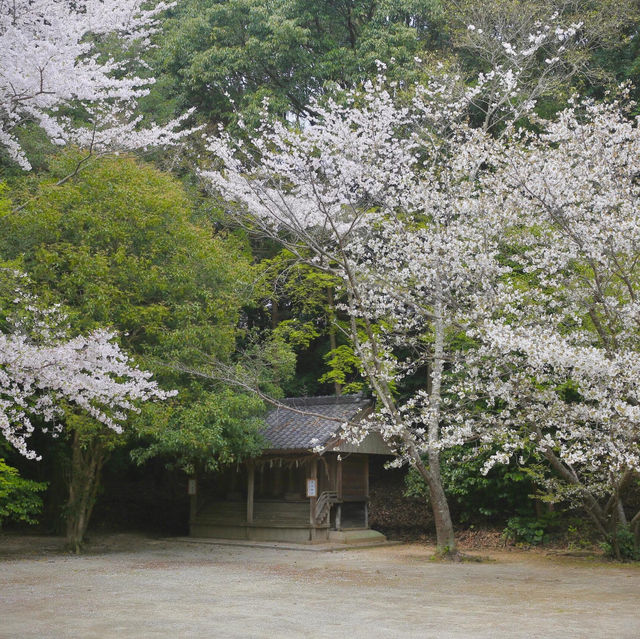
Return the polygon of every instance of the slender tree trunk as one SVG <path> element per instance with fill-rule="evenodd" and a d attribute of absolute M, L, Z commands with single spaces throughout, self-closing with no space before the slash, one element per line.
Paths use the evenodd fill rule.
<path fill-rule="evenodd" d="M 336 315 L 332 288 L 328 286 L 327 291 L 328 317 L 328 325 L 330 345 L 331 352 L 336 350 L 337 346 L 336 329 L 335 325 Z M 336 381 L 334 384 L 334 388 L 336 396 L 340 396 L 342 392 L 342 385 Z"/>
<path fill-rule="evenodd" d="M 617 510 L 619 523 L 623 526 L 627 527 L 628 523 L 621 498 L 617 498 Z"/>
<path fill-rule="evenodd" d="M 436 530 L 436 541 L 438 553 L 443 556 L 450 556 L 455 557 L 458 553 L 448 502 L 442 483 L 439 467 L 436 477 L 432 474 L 432 480 L 429 486 L 430 490 L 430 495 Z"/>
<path fill-rule="evenodd" d="M 79 553 L 83 542 L 93 509 L 99 485 L 101 472 L 105 457 L 103 445 L 98 438 L 93 438 L 87 443 L 82 442 L 77 430 L 73 436 L 71 470 L 69 482 L 69 497 L 66 508 L 66 532 L 67 546 L 76 553 Z"/>
<path fill-rule="evenodd" d="M 429 469 L 425 465 L 416 450 L 414 456 L 414 465 L 427 484 L 436 531 L 436 546 L 438 555 L 445 558 L 458 558 L 458 552 L 447 498 L 442 483 L 440 472 L 439 459 L 434 460 L 438 473 L 435 477 L 432 472 L 431 463 Z"/>
<path fill-rule="evenodd" d="M 431 414 L 428 426 L 428 449 L 429 475 L 428 484 L 436 528 L 437 552 L 442 555 L 457 555 L 457 549 L 453 527 L 448 504 L 442 481 L 439 449 L 437 445 L 439 441 L 440 432 L 442 379 L 444 368 L 444 344 L 445 332 L 442 303 L 438 301 L 434 310 L 434 345 L 433 362 L 430 379 L 430 402 Z"/>
<path fill-rule="evenodd" d="M 428 485 L 436 529 L 436 543 L 438 555 L 449 558 L 458 558 L 458 554 L 448 502 L 442 483 L 439 452 L 436 445 L 439 439 L 442 376 L 444 365 L 444 336 L 445 332 L 442 303 L 438 302 L 435 313 L 436 317 L 434 329 L 435 333 L 434 362 L 431 375 L 427 382 L 431 402 L 435 409 L 428 426 L 429 448 L 428 456 L 430 468 L 426 468 L 419 450 L 408 435 L 403 436 L 412 462 Z M 370 360 L 364 356 L 362 360 L 366 374 L 378 398 L 399 425 L 402 421 L 391 390 L 385 380 L 377 349 L 376 339 L 368 320 L 364 317 L 364 326 L 371 345 L 372 356 Z M 350 306 L 351 337 L 358 353 L 362 353 L 353 307 L 356 306 L 357 289 L 353 275 L 347 267 L 351 287 L 348 291 Z"/>
<path fill-rule="evenodd" d="M 274 296 L 271 301 L 271 327 L 274 328 L 277 326 L 280 320 L 280 313 L 278 301 L 276 297 Z"/>

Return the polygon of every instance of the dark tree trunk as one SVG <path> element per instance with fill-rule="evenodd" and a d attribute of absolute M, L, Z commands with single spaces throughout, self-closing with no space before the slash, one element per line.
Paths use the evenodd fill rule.
<path fill-rule="evenodd" d="M 79 554 L 85 536 L 95 502 L 103 464 L 105 460 L 105 453 L 103 445 L 99 438 L 91 438 L 88 442 L 84 442 L 76 430 L 73 435 L 72 448 L 72 456 L 69 483 L 69 497 L 66 508 L 66 531 L 67 547 Z"/>

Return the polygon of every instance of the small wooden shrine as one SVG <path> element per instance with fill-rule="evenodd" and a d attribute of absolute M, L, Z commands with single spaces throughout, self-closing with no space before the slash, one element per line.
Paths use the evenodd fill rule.
<path fill-rule="evenodd" d="M 358 396 L 327 396 L 310 398 L 290 398 L 267 415 L 264 435 L 267 445 L 260 457 L 207 478 L 199 478 L 198 483 L 190 482 L 191 501 L 190 536 L 271 541 L 304 542 L 346 542 L 383 539 L 383 535 L 370 530 L 368 525 L 369 455 L 390 455 L 390 451 L 380 435 L 371 432 L 358 446 L 348 443 L 340 434 L 341 424 L 362 419 L 373 409 L 371 400 Z"/>

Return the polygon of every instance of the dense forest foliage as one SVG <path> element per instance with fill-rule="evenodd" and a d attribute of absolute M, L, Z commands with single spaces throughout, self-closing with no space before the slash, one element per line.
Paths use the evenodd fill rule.
<path fill-rule="evenodd" d="M 13 285 L 0 280 L 0 328 L 5 336 L 29 326 L 31 306 L 63 312 L 65 340 L 108 328 L 119 347 L 165 391 L 179 391 L 159 401 L 137 402 L 119 433 L 66 396 L 49 429 L 49 415 L 34 411 L 28 443 L 42 461 L 28 460 L 0 437 L 0 526 L 40 522 L 45 530 L 63 532 L 78 549 L 94 509 L 104 525 L 157 524 L 168 509 L 165 525 L 177 531 L 185 497 L 168 506 L 158 495 L 172 483 L 183 490 L 186 475 L 232 465 L 260 451 L 264 398 L 361 392 L 375 395 L 382 415 L 397 410 L 415 425 L 416 395 L 432 393 L 438 340 L 433 311 L 441 301 L 397 276 L 406 265 L 386 223 L 410 197 L 404 194 L 383 214 L 387 193 L 415 172 L 388 137 L 359 151 L 360 169 L 345 150 L 349 132 L 388 128 L 407 140 L 418 130 L 422 168 L 439 184 L 456 184 L 456 205 L 478 198 L 458 185 L 478 184 L 515 217 L 508 233 L 494 240 L 497 263 L 512 270 L 507 280 L 522 300 L 543 289 L 534 313 L 541 316 L 575 302 L 549 292 L 558 272 L 539 282 L 532 273 L 551 253 L 538 236 L 535 260 L 525 229 L 538 223 L 515 213 L 519 206 L 487 174 L 500 173 L 517 193 L 522 175 L 472 140 L 480 131 L 503 149 L 520 145 L 519 131 L 532 135 L 523 144 L 533 155 L 558 115 L 567 123 L 578 100 L 591 100 L 567 127 L 590 134 L 600 126 L 595 108 L 614 98 L 624 105 L 624 119 L 609 125 L 626 143 L 632 136 L 624 128 L 637 114 L 640 6 L 635 0 L 182 0 L 143 20 L 129 35 L 117 20 L 87 31 L 70 51 L 80 81 L 105 85 L 45 99 L 14 91 L 10 71 L 3 72 L 0 143 L 0 269 L 22 280 L 29 302 L 23 309 L 13 296 Z M 442 332 L 443 403 L 450 407 L 476 392 L 473 410 L 490 414 L 499 438 L 477 434 L 452 439 L 447 452 L 399 446 L 399 457 L 411 465 L 403 488 L 407 499 L 434 500 L 434 468 L 457 525 L 487 524 L 505 527 L 507 537 L 533 544 L 571 527 L 601 537 L 617 557 L 640 556 L 638 472 L 623 473 L 613 490 L 590 471 L 578 481 L 594 487 L 586 503 L 592 522 L 578 517 L 572 465 L 525 448 L 519 458 L 499 456 L 515 441 L 504 420 L 505 396 L 488 403 L 477 389 L 490 387 L 486 363 L 502 346 L 496 338 L 489 353 L 456 308 Z M 322 249 L 317 236 L 285 222 L 274 233 L 246 192 L 278 184 L 283 199 L 298 188 L 313 190 L 321 211 L 336 165 L 345 176 L 353 169 L 358 212 L 378 234 L 359 248 Z M 557 323 L 565 336 L 577 314 L 588 319 L 592 348 L 603 348 L 612 362 L 623 342 L 632 353 L 640 343 L 627 335 L 631 315 L 620 312 L 627 295 L 633 307 L 639 277 L 634 262 L 620 291 L 608 274 L 597 298 Z M 562 400 L 572 406 L 596 403 L 580 385 L 582 370 L 553 374 L 527 361 L 528 374 L 508 391 L 524 403 L 508 409 L 525 421 L 552 403 L 540 388 L 561 388 Z M 247 160 L 240 177 L 251 175 L 249 190 L 206 177 L 225 168 L 225 181 L 236 167 L 211 140 L 223 129 L 230 149 Z M 362 344 L 377 344 L 395 363 L 411 362 L 398 377 L 371 372 Z M 430 310 L 398 317 L 361 309 L 353 298 L 392 299 L 395 285 L 398 306 Z M 337 264 L 357 264 L 379 288 L 350 288 Z M 420 235 L 428 223 L 413 219 L 393 231 L 421 237 L 412 249 L 423 252 L 441 240 Z M 113 507 L 128 486 L 137 486 L 143 518 Z M 567 261 L 555 258 L 557 267 L 591 278 L 574 249 L 566 248 Z M 486 157 L 460 181 L 455 157 L 487 152 Z M 12 401 L 3 372 L 10 359 L 0 361 L 0 412 Z M 492 381 L 515 364 L 505 356 L 492 362 Z M 323 188 L 291 168 L 302 157 Z M 478 294 L 459 287 L 451 294 L 479 305 Z M 566 152 L 577 167 L 590 159 L 569 147 Z M 371 253 L 394 257 L 374 271 Z M 565 277 L 561 286 L 578 291 L 581 277 Z M 441 111 L 426 126 L 420 121 L 435 103 Z M 473 368 L 474 390 L 459 381 Z M 318 157 L 335 159 L 333 168 L 313 164 Z M 557 150 L 567 139 L 561 130 L 550 146 Z M 91 73 L 91 59 L 103 70 L 104 80 Z M 545 198 L 529 192 L 531 210 Z M 11 30 L 3 21 L 0 36 L 9 42 Z M 345 126 L 344 140 L 325 140 Z M 234 215 L 240 201 L 250 218 Z M 553 220 L 575 237 L 567 220 Z M 123 86 L 135 88 L 122 105 Z M 517 70 L 517 87 L 504 89 Z M 565 177 L 579 185 L 582 176 L 568 173 Z M 386 165 L 395 152 L 399 159 L 396 167 Z"/>

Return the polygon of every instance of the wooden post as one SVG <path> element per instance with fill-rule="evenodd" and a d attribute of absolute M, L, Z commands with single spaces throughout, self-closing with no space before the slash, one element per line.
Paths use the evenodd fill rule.
<path fill-rule="evenodd" d="M 259 494 L 264 495 L 266 492 L 265 482 L 266 482 L 265 476 L 266 474 L 266 466 L 267 465 L 263 464 L 260 466 L 259 481 Z"/>
<path fill-rule="evenodd" d="M 313 457 L 310 463 L 310 470 L 309 479 L 316 479 L 316 496 L 311 497 L 309 498 L 310 504 L 310 515 L 311 537 L 312 541 L 316 539 L 316 520 L 315 513 L 317 502 L 317 458 Z"/>
<path fill-rule="evenodd" d="M 368 499 L 369 496 L 369 455 L 364 455 L 364 475 L 365 495 Z"/>
<path fill-rule="evenodd" d="M 337 459 L 336 480 L 336 487 L 337 497 L 339 501 L 336 505 L 335 526 L 337 531 L 341 530 L 341 516 L 342 510 L 343 488 L 343 464 L 342 459 Z"/>
<path fill-rule="evenodd" d="M 368 519 L 368 513 L 369 491 L 369 456 L 365 454 L 364 459 L 365 459 L 364 466 L 364 477 L 365 491 L 364 514 L 364 527 L 368 529 L 369 528 Z"/>
<path fill-rule="evenodd" d="M 249 524 L 253 523 L 254 509 L 254 495 L 255 473 L 255 466 L 253 460 L 250 460 L 247 464 L 248 473 L 247 478 L 247 508 L 246 519 Z"/>
<path fill-rule="evenodd" d="M 194 524 L 196 519 L 197 511 L 197 480 L 195 476 L 188 478 L 188 485 L 190 513 L 190 524 Z"/>
<path fill-rule="evenodd" d="M 272 469 L 272 482 L 273 496 L 279 499 L 282 498 L 285 492 L 285 489 L 283 481 L 283 476 L 282 461 L 283 460 L 279 459 L 274 461 L 274 465 Z M 277 461 L 278 465 L 275 465 Z"/>

